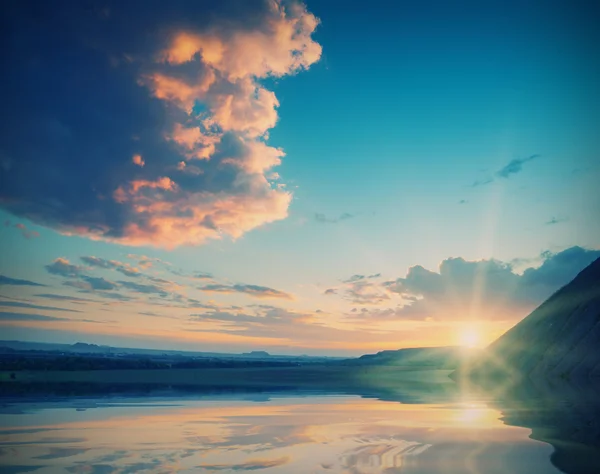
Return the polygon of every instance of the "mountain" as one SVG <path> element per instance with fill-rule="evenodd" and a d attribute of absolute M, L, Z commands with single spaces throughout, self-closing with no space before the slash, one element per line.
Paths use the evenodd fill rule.
<path fill-rule="evenodd" d="M 365 366 L 398 366 L 415 368 L 442 369 L 453 369 L 458 367 L 463 360 L 474 352 L 467 349 L 454 347 L 426 347 L 424 348 L 410 348 L 395 350 L 387 350 L 379 352 L 375 354 L 367 354 L 355 359 L 349 359 L 340 363 L 344 365 Z"/>
<path fill-rule="evenodd" d="M 295 355 L 280 355 L 270 354 L 265 351 L 253 351 L 246 353 L 225 353 L 193 351 L 158 349 L 130 348 L 107 346 L 81 342 L 73 344 L 46 343 L 42 342 L 9 341 L 0 340 L 0 353 L 11 353 L 16 352 L 21 353 L 33 351 L 46 353 L 50 355 L 59 353 L 66 354 L 90 355 L 156 357 L 171 356 L 194 358 L 209 358 L 225 360 L 248 360 L 267 359 L 273 362 L 280 361 L 292 361 L 301 360 L 305 362 L 316 363 L 344 360 L 342 357 Z"/>
<path fill-rule="evenodd" d="M 69 352 L 95 353 L 111 353 L 112 348 L 105 346 L 100 346 L 95 344 L 91 344 L 78 342 L 69 347 Z"/>
<path fill-rule="evenodd" d="M 484 356 L 475 366 L 471 366 L 469 373 L 470 377 L 484 379 L 493 376 L 507 376 L 514 379 L 551 379 L 575 381 L 583 381 L 600 378 L 600 259 L 597 259 L 580 273 L 569 283 L 555 293 L 523 320 L 490 345 L 485 351 Z"/>
<path fill-rule="evenodd" d="M 266 358 L 271 357 L 269 353 L 265 351 L 252 351 L 248 353 L 242 353 L 242 356 L 245 356 L 251 358 Z"/>

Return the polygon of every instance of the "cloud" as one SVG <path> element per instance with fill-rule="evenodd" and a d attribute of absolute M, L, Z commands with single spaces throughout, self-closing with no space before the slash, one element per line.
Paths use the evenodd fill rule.
<path fill-rule="evenodd" d="M 521 159 L 514 159 L 507 164 L 503 167 L 495 172 L 493 177 L 490 177 L 475 181 L 471 186 L 474 187 L 485 185 L 493 182 L 495 178 L 502 178 L 506 179 L 513 175 L 521 172 L 524 164 L 535 159 L 541 155 L 535 154 Z"/>
<path fill-rule="evenodd" d="M 143 167 L 145 164 L 145 162 L 141 155 L 137 154 L 134 154 L 132 158 L 132 163 L 138 166 Z"/>
<path fill-rule="evenodd" d="M 342 213 L 339 217 L 335 218 L 329 218 L 324 214 L 320 213 L 316 213 L 314 216 L 316 222 L 323 223 L 336 223 L 353 218 L 355 215 L 348 213 Z"/>
<path fill-rule="evenodd" d="M 389 294 L 385 291 L 382 290 L 380 285 L 368 281 L 360 280 L 348 284 L 344 290 L 344 298 L 349 301 L 355 304 L 379 304 L 385 302 L 390 299 Z"/>
<path fill-rule="evenodd" d="M 0 285 L 26 286 L 46 287 L 46 285 L 31 281 L 27 280 L 13 278 L 2 275 L 0 275 Z"/>
<path fill-rule="evenodd" d="M 390 299 L 389 292 L 379 283 L 374 281 L 381 277 L 380 273 L 370 275 L 356 274 L 342 281 L 342 285 L 336 288 L 330 288 L 324 291 L 324 295 L 340 295 L 346 300 L 355 304 L 380 304 Z"/>
<path fill-rule="evenodd" d="M 287 456 L 271 460 L 261 459 L 252 459 L 242 463 L 236 464 L 205 464 L 197 466 L 199 468 L 211 471 L 247 471 L 262 470 L 270 468 L 279 467 L 289 463 L 290 458 Z"/>
<path fill-rule="evenodd" d="M 83 270 L 81 266 L 74 265 L 70 263 L 68 259 L 60 257 L 56 259 L 50 264 L 44 266 L 49 273 L 56 275 L 67 277 L 76 277 L 80 276 Z"/>
<path fill-rule="evenodd" d="M 103 324 L 105 322 L 87 319 L 79 319 L 75 318 L 73 319 L 37 314 L 24 313 L 6 312 L 0 311 L 0 324 L 8 322 L 8 323 L 31 322 L 70 322 L 82 322 L 99 324 Z"/>
<path fill-rule="evenodd" d="M 190 315 L 190 320 L 199 323 L 216 323 L 220 326 L 216 332 L 251 336 L 256 337 L 283 338 L 293 338 L 307 336 L 315 338 L 315 332 L 320 330 L 326 332 L 330 329 L 315 323 L 314 315 L 309 313 L 297 312 L 267 305 L 253 305 L 245 308 L 225 310 L 216 310 L 203 313 Z M 327 334 L 323 333 L 319 337 L 327 338 Z M 197 331 L 207 331 L 203 327 Z"/>
<path fill-rule="evenodd" d="M 545 299 L 550 294 L 573 279 L 582 270 L 591 263 L 600 257 L 600 250 L 595 250 L 585 249 L 579 246 L 575 246 L 557 253 L 554 253 L 549 251 L 543 252 L 541 256 L 543 260 L 542 265 L 536 268 L 529 268 L 524 271 L 522 275 L 523 284 L 527 291 Z"/>
<path fill-rule="evenodd" d="M 159 318 L 170 319 L 179 320 L 179 318 L 175 316 L 159 314 L 149 311 L 145 311 L 137 313 L 140 315 L 146 316 Z"/>
<path fill-rule="evenodd" d="M 237 284 L 233 285 L 215 284 L 211 284 L 198 288 L 202 291 L 207 292 L 228 293 L 226 294 L 235 293 L 243 293 L 256 298 L 273 298 L 286 299 L 290 300 L 294 299 L 293 295 L 285 292 L 267 287 L 248 284 Z"/>
<path fill-rule="evenodd" d="M 371 316 L 411 319 L 449 319 L 472 318 L 494 320 L 509 320 L 527 313 L 561 287 L 570 281 L 584 268 L 600 256 L 600 250 L 590 250 L 579 247 L 573 247 L 557 253 L 545 252 L 541 255 L 542 263 L 540 267 L 529 267 L 521 274 L 515 272 L 511 264 L 493 260 L 467 261 L 461 258 L 450 258 L 443 261 L 437 271 L 430 271 L 421 266 L 411 267 L 405 277 L 381 283 L 392 294 L 400 295 L 406 304 L 402 306 L 370 313 Z"/>
<path fill-rule="evenodd" d="M 82 256 L 81 259 L 88 267 L 82 267 L 73 265 L 63 258 L 58 258 L 50 265 L 45 266 L 50 272 L 64 277 L 68 280 L 63 281 L 63 285 L 78 289 L 82 293 L 92 293 L 100 297 L 123 301 L 132 301 L 132 297 L 115 292 L 114 290 L 124 289 L 134 293 L 156 295 L 161 298 L 171 297 L 173 304 L 186 301 L 186 307 L 196 307 L 188 305 L 187 298 L 177 293 L 181 287 L 177 283 L 151 275 L 147 275 L 127 263 L 93 256 Z M 87 268 L 100 268 L 114 270 L 128 276 L 137 278 L 136 282 L 122 280 L 114 281 L 101 277 L 92 276 L 83 272 Z M 58 295 L 49 295 L 49 297 L 57 299 L 69 299 L 69 297 L 62 297 Z M 146 257 L 139 261 L 144 262 Z M 137 256 L 129 256 L 137 258 Z"/>
<path fill-rule="evenodd" d="M 65 295 L 53 294 L 35 294 L 34 296 L 36 297 L 56 300 L 61 301 L 79 302 L 77 303 L 85 302 L 92 302 L 95 300 L 91 300 L 86 298 L 82 298 Z"/>
<path fill-rule="evenodd" d="M 120 301 L 131 301 L 135 299 L 131 297 L 120 293 L 109 291 L 101 291 L 103 292 L 93 293 L 96 295 L 103 298 L 115 300 Z"/>
<path fill-rule="evenodd" d="M 507 178 L 511 176 L 509 175 L 516 174 L 521 172 L 524 164 L 534 159 L 539 157 L 539 155 L 535 154 L 528 157 L 521 159 L 514 159 L 506 165 L 501 169 L 496 172 L 496 177 Z"/>
<path fill-rule="evenodd" d="M 483 178 L 485 179 L 477 180 L 472 184 L 472 187 L 475 187 L 485 185 L 493 182 L 495 180 L 492 178 Z"/>
<path fill-rule="evenodd" d="M 5 221 L 5 226 L 8 227 L 12 227 L 17 229 L 20 231 L 22 236 L 27 239 L 35 238 L 40 236 L 39 232 L 27 230 L 27 228 L 25 224 L 21 223 L 16 223 L 13 227 L 9 219 Z"/>
<path fill-rule="evenodd" d="M 98 267 L 106 269 L 113 269 L 127 276 L 133 277 L 137 277 L 141 276 L 140 271 L 136 268 L 128 264 L 113 260 L 108 260 L 103 258 L 92 256 L 83 256 L 79 258 L 85 263 L 91 266 Z"/>
<path fill-rule="evenodd" d="M 202 272 L 196 272 L 192 277 L 196 279 L 211 279 L 215 277 L 210 273 Z"/>
<path fill-rule="evenodd" d="M 91 289 L 96 290 L 112 290 L 118 287 L 115 283 L 105 279 L 101 277 L 95 277 L 83 276 L 82 279 L 90 285 Z"/>
<path fill-rule="evenodd" d="M 155 294 L 163 298 L 168 296 L 179 297 L 175 292 L 180 289 L 180 285 L 172 281 L 144 273 L 127 263 L 94 256 L 81 256 L 81 260 L 87 266 L 80 266 L 72 265 L 67 259 L 61 258 L 56 259 L 52 264 L 46 266 L 47 270 L 52 273 L 69 279 L 62 284 L 77 289 L 81 292 L 92 293 L 99 291 L 98 295 L 103 297 L 128 301 L 133 298 L 116 293 L 105 293 L 120 289 L 125 289 L 135 293 Z M 137 282 L 121 280 L 116 282 L 102 277 L 96 277 L 83 272 L 88 269 L 99 268 L 117 271 L 126 276 L 135 278 Z M 146 268 L 150 266 L 152 262 L 157 261 L 169 268 L 169 264 L 158 259 L 152 259 L 148 257 L 129 255 L 130 258 L 140 258 L 140 263 L 147 263 Z M 62 298 L 57 295 L 49 296 L 55 298 Z"/>
<path fill-rule="evenodd" d="M 151 294 L 156 294 L 160 296 L 164 297 L 168 296 L 168 292 L 163 288 L 156 285 L 141 284 L 133 282 L 125 281 L 119 281 L 118 283 L 122 286 L 134 292 L 140 293 Z"/>
<path fill-rule="evenodd" d="M 319 347 L 323 350 L 330 350 L 336 348 L 340 350 L 348 350 L 351 346 L 369 344 L 379 347 L 383 344 L 396 341 L 398 337 L 403 337 L 413 331 L 388 331 L 376 330 L 369 326 L 359 328 L 335 327 L 328 325 L 329 314 L 313 312 L 296 311 L 269 305 L 250 305 L 243 308 L 235 307 L 190 315 L 189 326 L 184 330 L 195 333 L 215 333 L 252 338 L 259 338 L 268 339 L 279 346 L 292 347 Z"/>
<path fill-rule="evenodd" d="M 138 260 L 138 266 L 144 269 L 151 268 L 155 264 L 159 264 L 166 267 L 170 267 L 173 266 L 169 263 L 159 258 L 146 256 L 147 255 L 127 254 L 127 258 L 134 260 Z"/>
<path fill-rule="evenodd" d="M 560 223 L 565 222 L 569 219 L 564 218 L 560 218 L 552 217 L 552 218 L 544 224 L 549 225 L 554 225 Z"/>
<path fill-rule="evenodd" d="M 38 305 L 24 302 L 16 301 L 4 301 L 0 300 L 0 306 L 7 307 L 14 307 L 31 309 L 46 310 L 53 311 L 76 312 L 81 312 L 81 311 L 63 308 L 48 306 Z"/>
<path fill-rule="evenodd" d="M 367 275 L 369 276 L 358 274 L 352 275 L 351 277 L 347 279 L 342 281 L 344 283 L 353 283 L 358 281 L 362 281 L 370 279 L 375 279 L 381 277 L 381 273 L 376 273 L 378 274 Z"/>
<path fill-rule="evenodd" d="M 271 0 L 240 2 L 164 2 L 140 14 L 130 1 L 112 5 L 110 16 L 101 18 L 86 6 L 59 4 L 40 17 L 23 4 L 9 10 L 5 32 L 7 62 L 11 64 L 4 75 L 7 83 L 20 85 L 0 90 L 5 115 L 11 117 L 11 125 L 0 130 L 6 164 L 0 171 L 0 206 L 15 215 L 62 232 L 131 245 L 170 247 L 202 244 L 212 239 L 235 239 L 256 228 L 287 217 L 292 194 L 283 187 L 274 185 L 268 178 L 284 157 L 284 150 L 267 145 L 268 131 L 277 124 L 279 101 L 261 79 L 279 78 L 305 70 L 320 59 L 322 47 L 311 38 L 319 22 L 300 2 Z M 36 130 L 36 141 L 30 141 L 30 130 Z"/>
<path fill-rule="evenodd" d="M 64 285 L 69 286 L 80 289 L 90 291 L 95 290 L 99 290 L 103 291 L 112 290 L 117 288 L 117 284 L 101 277 L 93 277 L 82 275 L 80 280 L 71 280 L 63 282 Z"/>
<path fill-rule="evenodd" d="M 23 322 L 32 321 L 36 322 L 51 321 L 70 321 L 69 319 L 37 314 L 30 314 L 22 313 L 6 312 L 0 311 L 0 322 Z"/>

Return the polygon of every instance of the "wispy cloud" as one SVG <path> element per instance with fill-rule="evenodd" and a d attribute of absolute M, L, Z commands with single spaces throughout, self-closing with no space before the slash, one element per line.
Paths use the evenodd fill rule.
<path fill-rule="evenodd" d="M 516 174 L 522 171 L 524 164 L 535 159 L 539 157 L 538 153 L 528 157 L 520 159 L 514 159 L 506 165 L 501 169 L 496 172 L 496 177 L 506 178 L 510 177 L 512 174 Z"/>
<path fill-rule="evenodd" d="M 117 284 L 104 278 L 100 277 L 93 277 L 85 275 L 81 275 L 79 280 L 70 280 L 63 282 L 63 285 L 84 290 L 97 290 L 106 291 L 113 290 L 117 288 Z"/>
<path fill-rule="evenodd" d="M 113 260 L 108 260 L 103 258 L 92 256 L 83 256 L 79 258 L 86 264 L 94 267 L 98 267 L 106 269 L 113 269 L 127 276 L 132 277 L 138 277 L 141 275 L 140 270 L 128 264 Z"/>
<path fill-rule="evenodd" d="M 377 273 L 377 274 L 368 275 L 356 274 L 345 280 L 342 280 L 343 283 L 352 283 L 365 280 L 374 279 L 381 277 L 381 273 Z"/>
<path fill-rule="evenodd" d="M 10 220 L 6 220 L 4 224 L 6 228 L 7 227 L 11 227 L 16 229 L 20 231 L 21 235 L 26 239 L 28 239 L 35 238 L 40 236 L 39 232 L 35 231 L 28 230 L 25 224 L 21 223 L 17 223 L 13 225 Z"/>
<path fill-rule="evenodd" d="M 336 223 L 353 218 L 356 216 L 354 214 L 346 213 L 342 213 L 339 217 L 333 218 L 328 218 L 325 214 L 321 213 L 315 213 L 314 217 L 316 222 L 323 223 Z"/>
<path fill-rule="evenodd" d="M 70 321 L 69 319 L 65 318 L 44 315 L 36 314 L 21 313 L 9 312 L 4 312 L 0 311 L 0 321 L 5 322 L 23 322 L 32 321 L 36 322 L 53 321 Z"/>
<path fill-rule="evenodd" d="M 136 282 L 122 281 L 122 280 L 117 283 L 125 288 L 138 293 L 152 294 L 156 294 L 160 296 L 167 296 L 168 292 L 163 288 L 159 286 L 155 285 L 145 284 L 141 284 Z"/>
<path fill-rule="evenodd" d="M 340 295 L 344 299 L 355 304 L 371 304 L 376 305 L 385 302 L 390 299 L 389 292 L 376 281 L 381 277 L 381 273 L 371 274 L 372 275 L 355 274 L 346 279 L 342 280 L 340 286 L 325 290 L 324 295 Z"/>
<path fill-rule="evenodd" d="M 65 277 L 77 277 L 81 275 L 84 269 L 83 267 L 75 265 L 70 263 L 68 259 L 60 257 L 54 260 L 51 264 L 45 265 L 45 268 L 48 273 Z"/>
<path fill-rule="evenodd" d="M 511 160 L 510 162 L 500 169 L 495 172 L 493 176 L 477 180 L 470 186 L 476 187 L 492 183 L 495 179 L 500 178 L 506 179 L 513 175 L 521 172 L 524 164 L 537 158 L 541 155 L 535 154 L 529 156 L 525 158 Z"/>
<path fill-rule="evenodd" d="M 43 294 L 35 294 L 34 296 L 36 297 L 50 299 L 60 301 L 64 301 L 81 303 L 86 302 L 94 302 L 94 300 L 66 295 L 52 294 L 45 293 Z"/>
<path fill-rule="evenodd" d="M 13 307 L 29 309 L 45 310 L 52 311 L 71 312 L 75 312 L 79 313 L 82 311 L 77 310 L 48 306 L 38 305 L 30 303 L 23 302 L 17 301 L 10 301 L 0 300 L 0 306 L 7 307 Z"/>
<path fill-rule="evenodd" d="M 105 298 L 121 301 L 133 301 L 135 297 L 117 292 L 124 289 L 128 293 L 153 295 L 162 298 L 167 298 L 174 304 L 181 304 L 188 299 L 178 293 L 182 287 L 175 282 L 145 273 L 127 263 L 94 256 L 84 256 L 80 258 L 85 266 L 72 265 L 66 258 L 55 259 L 53 263 L 44 267 L 51 273 L 65 278 L 63 285 L 75 288 L 81 293 L 86 293 Z M 115 281 L 108 278 L 92 275 L 87 272 L 97 268 L 114 271 L 130 277 L 134 277 L 136 281 L 119 280 Z M 46 295 L 50 298 L 67 300 L 70 298 L 57 295 Z M 145 258 L 139 261 L 145 261 Z"/>
<path fill-rule="evenodd" d="M 224 293 L 228 294 L 233 293 L 241 293 L 258 298 L 263 298 L 286 299 L 290 300 L 294 299 L 293 295 L 282 291 L 267 287 L 249 284 L 236 284 L 232 285 L 218 284 L 212 284 L 210 285 L 206 285 L 199 288 L 201 291 L 208 292 Z"/>
<path fill-rule="evenodd" d="M 0 285 L 26 286 L 46 287 L 46 285 L 31 281 L 22 279 L 17 279 L 5 276 L 6 275 L 0 275 Z"/>
<path fill-rule="evenodd" d="M 544 224 L 549 225 L 553 225 L 568 221 L 568 219 L 566 218 L 560 218 L 552 217 L 552 218 Z"/>
<path fill-rule="evenodd" d="M 39 314 L 7 312 L 0 311 L 0 323 L 9 323 L 32 322 L 82 322 L 98 324 L 104 324 L 104 321 L 90 320 L 92 319 L 66 318 Z"/>
<path fill-rule="evenodd" d="M 478 180 L 477 180 L 470 186 L 475 187 L 485 185 L 493 182 L 494 180 L 493 178 L 489 177 L 490 178 L 485 178 Z"/>

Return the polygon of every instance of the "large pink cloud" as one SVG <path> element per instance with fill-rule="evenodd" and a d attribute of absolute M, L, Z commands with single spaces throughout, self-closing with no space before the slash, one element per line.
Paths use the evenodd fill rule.
<path fill-rule="evenodd" d="M 75 71 L 95 71 L 87 83 L 98 77 L 98 85 L 118 77 L 104 95 L 92 88 L 80 94 L 94 103 L 76 108 L 84 113 L 43 125 L 51 136 L 47 142 L 57 149 L 43 153 L 57 158 L 38 163 L 39 153 L 27 155 L 39 166 L 20 167 L 25 158 L 10 169 L 16 183 L 33 168 L 42 187 L 16 187 L 0 197 L 0 205 L 15 213 L 63 232 L 126 244 L 165 247 L 202 244 L 212 239 L 238 238 L 252 229 L 286 217 L 292 196 L 273 169 L 280 164 L 286 153 L 268 144 L 268 132 L 277 124 L 279 100 L 262 80 L 271 77 L 281 77 L 305 70 L 321 58 L 321 46 L 311 38 L 320 21 L 296 1 L 265 0 L 244 4 L 242 13 L 214 6 L 214 15 L 202 15 L 202 6 L 194 7 L 195 21 L 184 17 L 185 8 L 164 6 L 168 14 L 152 13 L 153 22 L 130 25 L 136 33 L 125 30 L 120 33 L 129 39 L 128 50 L 115 51 L 122 42 L 111 40 L 108 28 L 100 39 L 91 40 L 81 28 L 72 28 L 66 48 L 75 45 L 89 53 L 86 64 Z M 105 25 L 119 29 L 121 11 L 117 7 Z M 79 84 L 83 81 L 68 68 L 63 71 L 63 81 Z M 107 43 L 111 53 L 102 58 L 102 47 Z M 107 61 L 125 55 L 128 61 Z"/>
<path fill-rule="evenodd" d="M 227 31 L 213 28 L 206 32 L 180 31 L 174 33 L 168 45 L 156 58 L 156 71 L 140 77 L 141 83 L 146 85 L 150 94 L 178 112 L 173 115 L 173 122 L 165 132 L 165 138 L 177 144 L 184 159 L 176 166 L 179 171 L 202 175 L 205 171 L 202 164 L 196 163 L 189 167 L 191 160 L 204 160 L 219 165 L 233 165 L 236 175 L 231 188 L 215 192 L 199 189 L 189 190 L 177 185 L 177 178 L 159 177 L 155 180 L 134 180 L 118 188 L 112 197 L 120 203 L 129 205 L 133 219 L 125 227 L 121 242 L 134 245 L 154 244 L 169 247 L 185 244 L 197 244 L 226 235 L 235 238 L 260 225 L 285 218 L 292 195 L 282 187 L 272 187 L 266 176 L 267 172 L 279 164 L 284 154 L 282 150 L 268 146 L 264 140 L 266 133 L 276 125 L 278 101 L 274 93 L 266 89 L 256 81 L 269 75 L 282 76 L 308 67 L 320 58 L 321 47 L 310 38 L 319 21 L 301 5 L 293 4 L 286 9 L 277 2 L 272 2 L 270 12 L 261 28 L 251 31 Z M 226 132 L 238 146 L 224 154 L 218 154 L 219 147 Z M 198 113 L 193 110 L 196 103 L 201 103 L 204 109 Z M 183 75 L 179 67 L 185 63 L 190 66 Z"/>
<path fill-rule="evenodd" d="M 321 58 L 321 46 L 310 38 L 319 23 L 317 18 L 306 10 L 303 4 L 290 2 L 285 9 L 278 0 L 269 3 L 270 13 L 265 19 L 263 27 L 252 31 L 242 31 L 224 32 L 216 27 L 206 32 L 180 31 L 174 33 L 172 41 L 159 57 L 163 60 L 175 65 L 193 61 L 198 59 L 231 81 L 249 77 L 283 76 L 300 69 L 305 69 Z"/>
<path fill-rule="evenodd" d="M 119 242 L 130 245 L 141 245 L 156 244 L 166 248 L 173 248 L 180 245 L 205 243 L 209 239 L 218 239 L 225 235 L 238 238 L 248 231 L 263 224 L 285 218 L 291 199 L 291 194 L 264 186 L 257 193 L 238 196 L 181 192 L 175 201 L 163 201 L 161 197 L 136 195 L 132 196 L 132 210 L 139 219 L 134 218 L 126 225 L 123 236 L 119 238 Z"/>

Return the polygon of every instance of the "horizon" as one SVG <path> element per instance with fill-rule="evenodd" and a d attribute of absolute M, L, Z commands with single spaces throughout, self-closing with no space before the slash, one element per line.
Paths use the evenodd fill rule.
<path fill-rule="evenodd" d="M 81 342 L 120 348 L 232 353 L 265 351 L 269 354 L 350 357 L 389 350 L 423 347 L 485 348 L 600 256 L 600 162 L 597 157 L 600 94 L 598 86 L 600 31 L 583 10 L 567 4 L 506 2 L 450 8 L 441 0 L 426 5 L 374 2 L 358 7 L 336 0 L 170 3 L 144 8 L 142 2 L 93 1 L 86 6 L 13 3 L 4 7 L 7 24 L 3 30 L 5 85 L 0 91 L 5 110 L 0 133 L 0 324 L 4 340 L 66 344 Z"/>
<path fill-rule="evenodd" d="M 271 356 L 300 357 L 344 358 L 344 356 L 329 355 L 321 354 L 287 353 L 275 353 L 258 348 L 243 352 L 223 352 L 196 350 L 189 350 L 174 348 L 162 348 L 134 347 L 114 346 L 101 344 L 97 344 L 84 341 L 80 341 L 65 343 L 61 343 L 33 340 L 29 341 L 21 340 L 0 340 L 1 343 L 37 344 L 74 346 L 78 344 L 89 346 L 94 346 L 103 348 L 145 350 L 172 352 L 195 353 L 208 353 L 222 355 L 240 355 L 249 354 L 253 352 L 264 352 Z M 366 353 L 354 356 L 347 356 L 350 358 L 357 358 L 366 355 L 371 355 L 389 351 L 394 352 L 413 349 L 434 349 L 438 348 L 451 349 L 460 349 L 466 351 L 473 351 L 481 349 L 477 347 L 470 347 L 458 344 L 457 345 L 413 347 L 383 350 L 370 353 Z"/>

